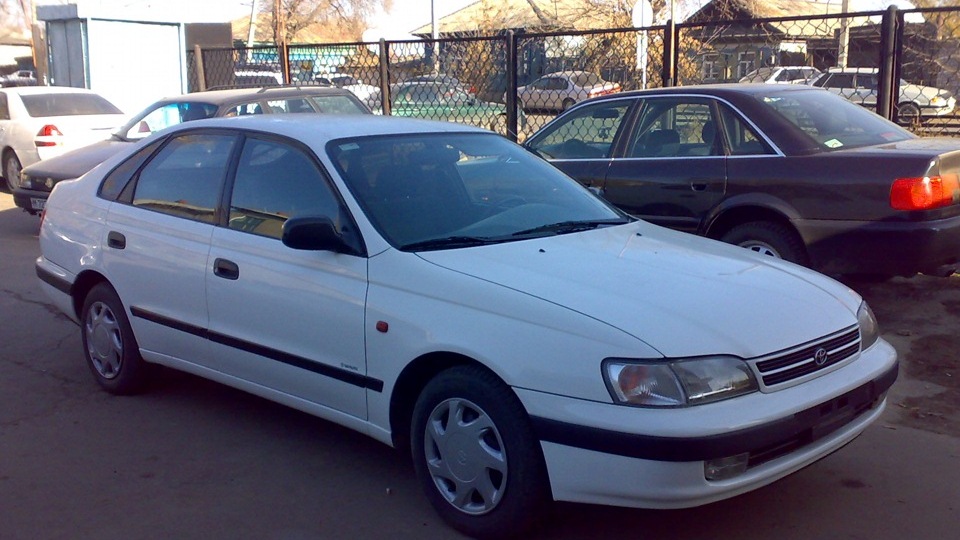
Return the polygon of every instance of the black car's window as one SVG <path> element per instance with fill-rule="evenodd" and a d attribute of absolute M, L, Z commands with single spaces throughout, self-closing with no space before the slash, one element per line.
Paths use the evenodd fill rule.
<path fill-rule="evenodd" d="M 714 108 L 709 99 L 681 97 L 673 98 L 648 99 L 642 111 L 639 126 L 627 149 L 627 157 L 674 157 L 719 155 L 722 147 L 718 143 L 716 135 L 718 123 L 714 117 Z"/>
<path fill-rule="evenodd" d="M 9 120 L 10 118 L 8 105 L 7 101 L 7 97 L 5 93 L 0 93 L 0 120 Z"/>
<path fill-rule="evenodd" d="M 314 113 L 316 112 L 307 100 L 303 98 L 287 98 L 289 99 L 273 100 L 267 102 L 271 112 L 276 114 L 283 113 Z"/>
<path fill-rule="evenodd" d="M 146 137 L 152 133 L 184 122 L 214 117 L 218 108 L 214 105 L 205 103 L 187 102 L 178 102 L 166 104 L 151 111 L 145 115 L 138 121 L 133 123 L 126 132 L 122 134 L 126 139 L 134 140 Z"/>
<path fill-rule="evenodd" d="M 614 102 L 601 102 L 579 108 L 564 115 L 549 127 L 544 135 L 531 142 L 529 147 L 548 159 L 593 159 L 609 157 L 613 141 L 621 127 L 631 102 L 627 100 L 619 100 Z"/>
<path fill-rule="evenodd" d="M 336 221 L 339 207 L 337 198 L 313 160 L 299 149 L 278 141 L 250 138 L 244 143 L 232 190 L 229 217 L 229 228 L 280 239 L 285 220 L 295 216 L 326 216 Z"/>
<path fill-rule="evenodd" d="M 847 89 L 854 88 L 854 74 L 850 73 L 835 73 L 827 75 L 817 82 L 816 86 L 821 86 L 827 88 L 845 88 Z"/>
<path fill-rule="evenodd" d="M 107 200 L 117 200 L 120 195 L 141 166 L 152 153 L 162 144 L 163 140 L 158 140 L 146 146 L 128 158 L 107 175 L 101 185 L 99 191 L 99 196 Z"/>
<path fill-rule="evenodd" d="M 741 156 L 760 155 L 770 155 L 776 153 L 773 148 L 758 135 L 756 131 L 731 109 L 723 104 L 721 111 L 723 130 L 731 155 Z"/>
<path fill-rule="evenodd" d="M 204 222 L 214 223 L 222 184 L 235 140 L 235 136 L 219 134 L 184 134 L 170 140 L 147 164 L 140 173 L 133 194 L 133 205 L 168 214 Z"/>
<path fill-rule="evenodd" d="M 912 134 L 866 109 L 828 92 L 791 92 L 756 97 L 765 105 L 784 118 L 813 140 L 824 151 L 837 150 L 843 148 L 853 148 L 898 141 L 914 137 Z"/>

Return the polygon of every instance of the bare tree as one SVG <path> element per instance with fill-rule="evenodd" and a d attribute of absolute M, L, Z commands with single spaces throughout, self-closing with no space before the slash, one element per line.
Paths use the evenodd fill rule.
<path fill-rule="evenodd" d="M 392 4 L 392 0 L 268 0 L 261 3 L 261 12 L 268 17 L 272 24 L 274 41 L 278 44 L 288 44 L 294 42 L 298 33 L 311 25 L 320 24 L 336 27 L 344 35 L 359 38 L 366 25 L 366 19 L 378 6 L 388 10 Z"/>

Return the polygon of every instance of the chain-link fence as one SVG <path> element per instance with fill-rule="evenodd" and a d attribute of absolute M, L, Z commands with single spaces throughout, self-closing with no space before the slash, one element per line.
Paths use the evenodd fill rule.
<path fill-rule="evenodd" d="M 449 39 L 202 50 L 189 52 L 190 90 L 288 84 L 325 84 L 348 88 L 377 113 L 469 123 L 522 139 L 576 102 L 603 94 L 646 88 L 707 83 L 753 82 L 807 84 L 823 87 L 926 135 L 960 135 L 960 116 L 955 97 L 960 91 L 960 8 L 899 10 L 892 6 L 889 10 L 836 15 L 697 22 L 650 27 L 577 32 L 523 33 Z"/>

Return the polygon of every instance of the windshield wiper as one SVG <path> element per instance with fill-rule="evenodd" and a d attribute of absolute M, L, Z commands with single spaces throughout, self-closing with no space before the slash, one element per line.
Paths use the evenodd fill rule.
<path fill-rule="evenodd" d="M 399 248 L 404 251 L 416 251 L 438 249 L 450 249 L 499 243 L 505 240 L 501 238 L 490 238 L 467 236 L 448 236 L 450 237 L 435 238 L 403 245 Z"/>
<path fill-rule="evenodd" d="M 613 218 L 615 219 L 593 220 L 581 220 L 565 221 L 536 227 L 519 231 L 512 234 L 514 237 L 518 236 L 533 235 L 541 233 L 563 234 L 588 230 L 595 229 L 603 226 L 624 224 L 630 221 L 625 218 Z"/>

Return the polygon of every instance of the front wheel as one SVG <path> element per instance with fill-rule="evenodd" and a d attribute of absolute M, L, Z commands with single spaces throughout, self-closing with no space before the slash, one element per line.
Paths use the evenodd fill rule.
<path fill-rule="evenodd" d="M 900 124 L 907 125 L 919 124 L 921 116 L 919 107 L 913 103 L 902 103 L 897 106 L 897 119 Z"/>
<path fill-rule="evenodd" d="M 457 530 L 474 537 L 491 538 L 519 535 L 530 528 L 541 518 L 549 500 L 549 491 L 546 471 L 538 442 L 523 408 L 516 396 L 506 385 L 489 372 L 475 366 L 458 366 L 442 372 L 429 382 L 417 400 L 411 425 L 411 451 L 417 475 L 426 496 L 440 516 Z"/>
<path fill-rule="evenodd" d="M 140 356 L 137 344 L 123 306 L 116 292 L 107 283 L 100 283 L 92 288 L 85 299 L 81 315 L 82 342 L 86 361 L 97 383 L 110 393 L 121 395 L 134 394 L 141 390 L 146 382 L 147 366 Z"/>
<path fill-rule="evenodd" d="M 792 230 L 786 226 L 776 222 L 756 221 L 736 226 L 719 238 L 725 242 L 739 246 L 761 254 L 783 259 L 797 264 L 806 265 L 807 261 L 806 249 L 801 238 Z"/>

